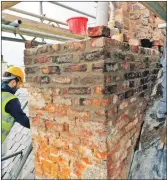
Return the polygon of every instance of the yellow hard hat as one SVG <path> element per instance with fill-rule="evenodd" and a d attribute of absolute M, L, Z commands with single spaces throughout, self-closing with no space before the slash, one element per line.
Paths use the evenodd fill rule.
<path fill-rule="evenodd" d="M 15 76 L 19 77 L 20 81 L 20 86 L 22 87 L 24 84 L 24 72 L 18 67 L 15 66 L 8 68 L 7 71 L 8 72 Z"/>

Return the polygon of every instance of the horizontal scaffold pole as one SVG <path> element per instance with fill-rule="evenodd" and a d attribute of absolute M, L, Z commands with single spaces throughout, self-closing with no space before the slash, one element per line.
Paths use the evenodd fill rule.
<path fill-rule="evenodd" d="M 16 42 L 25 43 L 26 41 L 27 40 L 16 38 L 8 37 L 2 36 L 1 39 L 7 41 Z M 45 44 L 47 43 L 39 42 L 40 41 L 36 42 L 41 45 Z"/>
<path fill-rule="evenodd" d="M 40 32 L 31 30 L 22 28 L 20 28 L 18 34 L 21 33 L 23 35 L 31 36 L 35 37 L 34 36 L 42 38 L 50 39 L 54 40 L 63 41 L 75 40 L 73 39 L 68 38 L 64 37 L 61 37 L 56 35 Z M 15 27 L 7 25 L 2 24 L 1 29 L 2 27 L 2 31 L 6 32 L 15 33 L 13 32 L 17 29 Z"/>
<path fill-rule="evenodd" d="M 68 29 L 58 27 L 54 27 L 51 25 L 37 21 L 32 20 L 18 16 L 5 13 L 2 13 L 2 17 L 7 21 L 13 21 L 20 20 L 22 21 L 22 25 L 21 23 L 20 28 L 23 28 L 28 29 L 34 31 L 38 31 L 42 33 L 51 34 L 58 36 L 61 36 L 65 38 L 82 39 L 84 39 L 86 36 L 87 35 L 83 35 L 71 33 Z"/>
<path fill-rule="evenodd" d="M 92 15 L 86 13 L 75 9 L 65 5 L 58 2 L 50 1 L 50 3 L 60 6 L 73 11 L 81 14 L 85 15 L 94 19 L 96 19 L 96 17 Z"/>
<path fill-rule="evenodd" d="M 53 22 L 67 26 L 67 23 L 63 22 L 50 18 L 46 17 L 33 13 L 32 13 L 18 9 L 14 8 L 9 8 L 9 10 L 19 13 L 27 15 L 41 19 L 47 20 L 51 22 Z"/>

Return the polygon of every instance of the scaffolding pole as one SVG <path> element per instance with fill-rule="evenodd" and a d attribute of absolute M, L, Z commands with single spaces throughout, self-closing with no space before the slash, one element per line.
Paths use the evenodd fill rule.
<path fill-rule="evenodd" d="M 40 4 L 39 3 L 40 7 L 40 14 L 43 18 L 40 19 L 43 24 L 44 18 L 43 20 L 44 16 L 43 11 L 43 6 L 42 1 L 39 2 Z M 44 42 L 44 38 L 41 38 L 42 42 Z"/>
<path fill-rule="evenodd" d="M 42 38 L 50 39 L 54 40 L 63 41 L 68 41 L 72 40 L 71 41 L 75 40 L 76 42 L 76 39 L 63 37 L 51 34 L 40 32 L 27 29 L 21 28 L 20 27 L 19 32 L 24 35 L 33 36 L 33 37 L 36 36 Z M 12 32 L 12 33 L 14 32 L 16 28 L 12 26 L 2 24 L 1 29 L 2 27 L 2 31 L 8 32 Z"/>
<path fill-rule="evenodd" d="M 86 13 L 75 9 L 60 3 L 56 2 L 54 2 L 50 1 L 50 3 L 57 5 L 62 7 L 73 11 L 81 14 L 85 15 L 94 19 L 96 19 L 96 17 L 92 15 Z"/>
<path fill-rule="evenodd" d="M 27 15 L 41 19 L 43 18 L 48 21 L 60 24 L 67 26 L 68 25 L 64 22 L 59 21 L 51 18 L 49 18 L 45 16 L 45 19 L 43 16 L 33 13 L 32 13 L 18 9 L 14 8 L 9 8 L 10 11 L 12 11 L 23 14 Z"/>
<path fill-rule="evenodd" d="M 16 38 L 14 38 L 2 36 L 1 39 L 7 41 L 16 42 L 25 43 L 27 41 L 22 39 Z M 45 44 L 47 43 L 41 42 L 36 42 L 41 45 Z"/>

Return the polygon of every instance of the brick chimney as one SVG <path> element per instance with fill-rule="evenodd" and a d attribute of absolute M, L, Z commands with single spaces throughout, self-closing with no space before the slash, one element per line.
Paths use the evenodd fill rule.
<path fill-rule="evenodd" d="M 144 114 L 159 67 L 159 53 L 157 50 L 131 45 L 104 37 L 100 37 L 78 42 L 69 42 L 62 44 L 45 45 L 30 49 L 25 49 L 24 56 L 26 79 L 28 84 L 29 98 L 29 109 L 33 142 L 33 149 L 35 157 L 35 178 L 50 179 L 120 179 L 118 178 L 127 179 L 137 139 L 139 135 Z M 99 32 L 105 33 L 101 29 Z"/>

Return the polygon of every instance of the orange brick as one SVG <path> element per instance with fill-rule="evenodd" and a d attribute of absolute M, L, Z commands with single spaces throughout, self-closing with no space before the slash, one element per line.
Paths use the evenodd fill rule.
<path fill-rule="evenodd" d="M 57 155 L 58 153 L 58 149 L 56 147 L 50 146 L 49 149 L 49 153 L 52 154 Z"/>
<path fill-rule="evenodd" d="M 51 169 L 51 176 L 55 178 L 59 177 L 58 176 L 58 165 L 56 164 L 52 164 Z"/>
<path fill-rule="evenodd" d="M 92 105 L 95 106 L 101 106 L 105 107 L 110 105 L 111 103 L 111 99 L 109 98 L 105 98 L 107 99 L 93 99 L 92 101 Z"/>
<path fill-rule="evenodd" d="M 68 141 L 69 142 L 76 144 L 80 144 L 80 141 L 79 137 L 76 136 L 70 133 L 66 132 L 62 132 L 60 135 L 61 138 Z"/>
<path fill-rule="evenodd" d="M 95 87 L 94 92 L 94 93 L 98 95 L 102 95 L 104 92 L 104 86 L 97 86 L 99 87 Z"/>
<path fill-rule="evenodd" d="M 80 171 L 78 170 L 74 172 L 78 177 L 80 180 L 82 177 L 82 175 Z"/>
<path fill-rule="evenodd" d="M 49 173 L 45 171 L 44 170 L 43 177 L 44 175 L 43 180 L 44 178 L 49 179 L 53 179 L 53 176 L 52 178 L 51 173 Z"/>
<path fill-rule="evenodd" d="M 83 158 L 80 160 L 89 165 L 93 165 L 92 164 L 89 160 L 89 159 L 85 157 L 86 158 Z"/>
<path fill-rule="evenodd" d="M 43 173 L 42 166 L 40 165 L 41 164 L 35 161 L 35 175 L 36 173 L 42 175 Z"/>
<path fill-rule="evenodd" d="M 58 139 L 53 137 L 53 138 L 50 142 L 54 147 L 59 148 L 63 148 L 68 149 L 68 143 L 65 141 L 61 139 Z"/>
<path fill-rule="evenodd" d="M 50 161 L 54 162 L 52 163 L 57 163 L 58 161 L 58 157 L 50 155 L 48 156 L 50 157 L 48 157 Z"/>
<path fill-rule="evenodd" d="M 83 172 L 86 168 L 86 166 L 84 164 L 80 163 L 76 163 L 75 165 L 76 169 L 80 172 Z"/>
<path fill-rule="evenodd" d="M 41 120 L 36 118 L 33 118 L 32 121 L 31 121 L 33 126 L 42 126 L 43 125 L 44 127 L 44 121 Z"/>
<path fill-rule="evenodd" d="M 60 167 L 60 174 L 62 174 L 64 176 L 69 178 L 70 172 L 70 168 L 66 167 Z"/>
<path fill-rule="evenodd" d="M 49 153 L 47 151 L 39 150 L 38 152 L 39 160 L 40 158 L 47 159 L 49 155 Z"/>
<path fill-rule="evenodd" d="M 61 157 L 59 157 L 58 160 L 58 164 L 65 165 L 68 163 L 66 160 Z"/>
<path fill-rule="evenodd" d="M 36 153 L 34 157 L 34 162 L 40 163 L 39 162 L 39 157 Z"/>
<path fill-rule="evenodd" d="M 86 111 L 87 112 L 83 111 L 85 112 L 77 110 L 73 110 L 69 109 L 67 113 L 68 116 L 70 120 L 76 120 L 77 119 L 83 121 L 88 121 L 90 118 L 90 112 Z"/>
<path fill-rule="evenodd" d="M 86 130 L 84 129 L 80 131 L 80 134 L 84 136 L 85 137 L 86 136 L 90 136 L 88 137 L 92 136 L 93 132 L 92 134 L 92 131 Z"/>
<path fill-rule="evenodd" d="M 95 106 L 100 106 L 101 104 L 101 99 L 93 99 L 92 101 L 92 105 Z"/>
<path fill-rule="evenodd" d="M 41 169 L 35 168 L 35 176 L 40 177 L 44 176 L 43 175 L 42 167 Z"/>
<path fill-rule="evenodd" d="M 56 112 L 55 111 L 55 106 L 52 104 L 47 104 L 45 108 L 46 111 L 50 113 Z"/>
<path fill-rule="evenodd" d="M 72 144 L 71 149 L 69 146 L 69 149 L 76 150 L 76 151 L 80 151 L 81 147 L 80 145 Z"/>
<path fill-rule="evenodd" d="M 54 131 L 59 132 L 63 131 L 64 128 L 62 124 L 59 124 L 53 121 L 46 121 L 45 123 L 48 130 L 49 131 L 53 132 L 51 131 L 56 132 Z"/>
<path fill-rule="evenodd" d="M 55 116 L 59 116 L 58 117 L 62 116 L 66 116 L 67 115 L 67 111 L 69 108 L 69 106 L 61 105 L 55 105 Z"/>
<path fill-rule="evenodd" d="M 41 141 L 41 137 L 39 136 L 34 136 L 32 137 L 33 141 L 40 143 Z"/>
<path fill-rule="evenodd" d="M 105 152 L 101 152 L 99 153 L 100 155 L 102 160 L 106 160 L 107 158 L 107 153 Z"/>
<path fill-rule="evenodd" d="M 44 172 L 50 173 L 51 171 L 51 169 L 52 163 L 45 160 L 41 160 L 42 164 L 42 168 Z"/>
<path fill-rule="evenodd" d="M 47 151 L 48 149 L 48 147 L 46 143 L 42 142 L 40 144 L 40 149 L 44 151 Z"/>
<path fill-rule="evenodd" d="M 65 179 L 65 180 L 70 178 L 62 173 L 59 173 L 58 178 L 61 179 Z"/>

